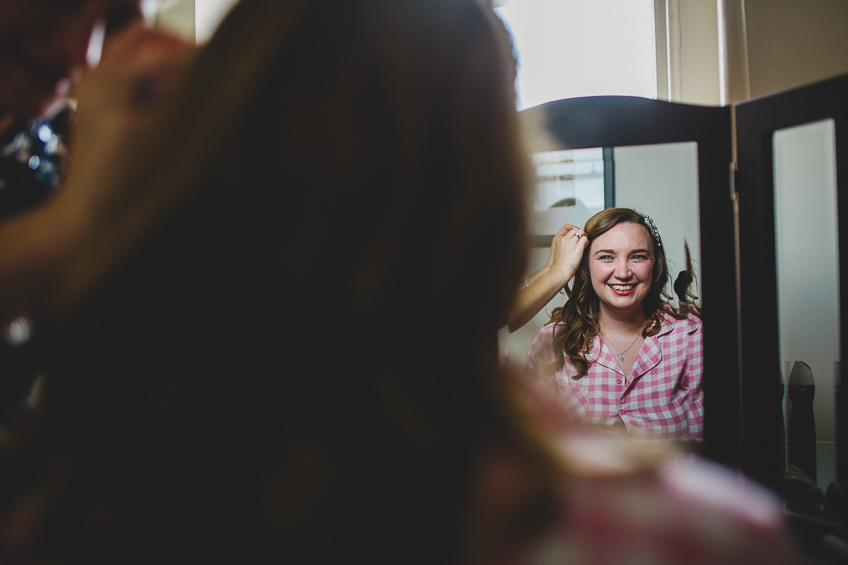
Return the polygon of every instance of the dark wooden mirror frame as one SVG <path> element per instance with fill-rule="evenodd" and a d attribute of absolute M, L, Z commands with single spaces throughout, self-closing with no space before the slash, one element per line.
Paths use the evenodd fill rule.
<path fill-rule="evenodd" d="M 551 102 L 522 111 L 524 118 L 543 125 L 551 135 L 552 146 L 535 148 L 539 150 L 602 148 L 684 142 L 697 142 L 700 228 L 701 286 L 704 326 L 705 435 L 700 451 L 703 455 L 732 467 L 738 467 L 742 424 L 739 369 L 734 218 L 730 168 L 732 160 L 731 114 L 729 108 L 695 106 L 627 96 L 600 96 L 568 99 Z"/>
<path fill-rule="evenodd" d="M 743 401 L 744 412 L 742 470 L 775 490 L 781 490 L 785 463 L 785 443 L 782 401 L 784 391 L 779 357 L 777 266 L 775 249 L 773 133 L 779 130 L 831 118 L 835 123 L 837 184 L 837 218 L 848 218 L 848 75 L 838 77 L 736 105 L 736 129 L 738 168 L 736 179 L 739 195 L 741 302 Z M 844 487 L 848 485 L 847 437 L 848 395 L 839 394 L 836 402 L 837 482 Z M 841 298 L 848 296 L 843 289 L 848 278 L 848 229 L 838 231 L 840 291 Z M 848 338 L 846 300 L 840 300 L 840 357 L 846 360 L 846 342 Z"/>

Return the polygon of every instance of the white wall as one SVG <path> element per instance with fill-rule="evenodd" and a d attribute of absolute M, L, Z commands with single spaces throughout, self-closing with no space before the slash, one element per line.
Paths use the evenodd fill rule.
<path fill-rule="evenodd" d="M 748 60 L 732 62 L 744 66 L 747 96 L 754 98 L 848 73 L 848 33 L 844 30 L 848 19 L 848 3 L 844 0 L 654 0 L 657 42 L 658 91 L 661 99 L 695 104 L 720 105 L 719 56 L 719 27 L 741 32 L 734 38 L 745 41 L 744 55 Z M 727 23 L 717 19 L 721 2 L 733 20 Z M 741 101 L 745 98 L 733 98 L 732 101 Z"/>
<path fill-rule="evenodd" d="M 718 43 L 718 30 L 716 0 L 654 0 L 658 86 L 658 98 L 675 102 L 704 105 L 718 105 L 720 101 Z"/>
<path fill-rule="evenodd" d="M 823 79 L 848 73 L 848 2 L 840 0 L 744 0 L 747 33 L 751 96 L 756 97 L 819 81 Z"/>

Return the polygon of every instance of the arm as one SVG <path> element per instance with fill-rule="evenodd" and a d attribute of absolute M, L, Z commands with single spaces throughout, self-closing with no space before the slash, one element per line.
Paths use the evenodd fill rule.
<path fill-rule="evenodd" d="M 78 89 L 78 108 L 73 125 L 68 174 L 54 196 L 39 208 L 7 220 L 0 225 L 0 328 L 39 303 L 46 286 L 62 266 L 84 230 L 92 210 L 106 193 L 111 190 L 108 173 L 120 151 L 126 149 L 129 142 L 139 130 L 149 112 L 159 105 L 189 56 L 191 48 L 179 40 L 153 30 L 137 27 L 117 39 L 99 67 L 83 80 Z M 155 81 L 160 88 L 143 99 L 138 96 L 139 81 Z"/>
<path fill-rule="evenodd" d="M 527 286 L 518 292 L 509 311 L 509 331 L 513 332 L 520 328 L 536 315 L 571 279 L 576 271 L 587 243 L 584 231 L 570 224 L 566 224 L 554 235 L 546 265 L 541 269 L 528 276 L 526 280 Z"/>
<path fill-rule="evenodd" d="M 40 208 L 8 220 L 0 226 L 0 289 L 0 327 L 4 327 L 15 318 L 26 313 L 42 289 L 78 234 L 80 226 L 75 216 L 56 206 L 51 201 Z"/>

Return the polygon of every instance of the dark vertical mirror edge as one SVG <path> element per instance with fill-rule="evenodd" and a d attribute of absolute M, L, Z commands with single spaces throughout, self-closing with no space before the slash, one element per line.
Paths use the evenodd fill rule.
<path fill-rule="evenodd" d="M 701 265 L 704 331 L 705 430 L 701 454 L 732 467 L 739 467 L 741 427 L 741 410 L 737 317 L 734 217 L 730 188 L 730 164 L 732 159 L 730 109 L 726 107 L 705 107 L 623 96 L 601 96 L 559 100 L 525 110 L 531 120 L 545 125 L 559 149 L 645 145 L 695 141 L 698 148 L 698 173 L 701 240 Z"/>
<path fill-rule="evenodd" d="M 778 130 L 830 118 L 835 121 L 838 219 L 848 218 L 848 125 L 848 74 L 807 86 L 738 104 L 735 109 L 738 169 L 735 183 L 739 192 L 741 325 L 743 392 L 742 469 L 760 482 L 781 492 L 785 465 L 785 437 L 782 406 L 783 384 L 777 351 L 779 347 L 775 243 L 773 133 Z M 848 482 L 846 417 L 848 413 L 848 394 L 837 394 L 836 413 L 837 481 L 844 489 Z M 838 229 L 840 296 L 846 296 L 842 288 L 848 279 L 848 230 Z M 847 335 L 846 300 L 840 300 L 840 357 L 845 360 Z M 848 526 L 848 517 L 842 508 L 842 524 Z"/>
<path fill-rule="evenodd" d="M 603 158 L 604 192 L 604 208 L 615 208 L 615 172 L 614 147 L 604 147 L 602 150 Z"/>

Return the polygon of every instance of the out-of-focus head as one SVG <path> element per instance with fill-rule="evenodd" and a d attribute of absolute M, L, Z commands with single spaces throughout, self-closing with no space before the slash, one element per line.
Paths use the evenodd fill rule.
<path fill-rule="evenodd" d="M 113 228 L 129 240 L 139 238 L 139 230 L 155 233 L 167 214 L 191 213 L 180 230 L 204 232 L 204 249 L 218 245 L 214 267 L 228 273 L 227 284 L 254 286 L 256 269 L 301 292 L 321 298 L 309 308 L 350 315 L 360 323 L 398 321 L 398 313 L 455 333 L 482 326 L 495 330 L 502 322 L 524 259 L 522 188 L 527 175 L 516 120 L 510 53 L 497 18 L 473 1 L 369 1 L 341 3 L 325 14 L 325 2 L 293 1 L 272 8 L 258 1 L 240 4 L 199 59 L 179 106 L 167 120 L 166 133 L 147 149 L 135 149 L 127 182 L 149 187 L 113 201 L 104 218 L 123 214 L 139 220 Z M 86 252 L 86 261 L 107 262 L 122 254 L 115 239 L 102 243 L 106 253 Z M 194 270 L 205 257 L 187 253 L 186 269 Z M 203 217 L 193 210 L 209 209 Z"/>
<path fill-rule="evenodd" d="M 88 50 L 93 31 L 98 26 L 107 36 L 141 17 L 140 0 L 4 0 L 0 5 L 0 117 L 7 115 L 30 118 L 40 115 L 69 87 L 69 80 L 74 73 L 85 68 Z"/>
<path fill-rule="evenodd" d="M 240 561 L 263 562 L 272 554 L 313 562 L 334 556 L 356 562 L 444 562 L 463 548 L 473 492 L 482 461 L 494 445 L 524 437 L 512 417 L 497 358 L 497 333 L 523 272 L 525 156 L 520 145 L 513 86 L 513 64 L 503 29 L 493 14 L 473 0 L 368 0 L 272 2 L 241 0 L 200 55 L 159 136 L 129 152 L 115 183 L 122 190 L 102 207 L 57 293 L 59 323 L 52 330 L 54 386 L 45 388 L 42 408 L 56 450 L 103 473 L 132 478 L 112 507 L 114 528 L 142 523 L 138 558 L 225 559 L 230 550 Z M 171 541 L 190 552 L 159 551 Z M 65 512 L 84 511 L 68 503 Z"/>
<path fill-rule="evenodd" d="M 658 310 L 666 297 L 665 288 L 668 278 L 668 270 L 665 253 L 658 232 L 652 222 L 646 216 L 628 208 L 610 208 L 597 213 L 588 220 L 584 227 L 589 243 L 576 273 L 570 293 L 575 299 L 598 306 L 599 301 L 625 308 L 630 301 L 637 300 L 641 304 L 645 314 L 650 315 Z M 613 247 L 620 251 L 648 250 L 644 263 L 629 262 L 639 272 L 632 272 L 628 275 L 624 266 L 620 272 L 614 270 L 615 264 L 609 254 L 597 255 L 603 250 L 613 251 Z M 638 265 L 650 266 L 643 274 Z M 629 289 L 631 283 L 635 288 Z"/>

